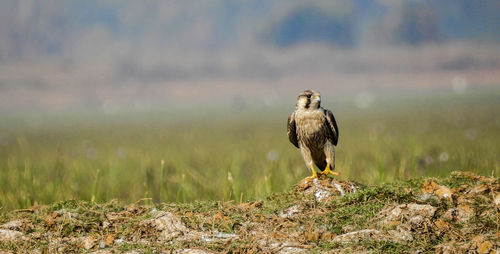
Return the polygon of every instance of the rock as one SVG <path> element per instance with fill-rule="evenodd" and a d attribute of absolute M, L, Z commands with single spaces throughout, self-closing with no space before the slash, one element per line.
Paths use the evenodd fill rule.
<path fill-rule="evenodd" d="M 445 221 L 441 219 L 437 219 L 434 223 L 437 229 L 443 231 L 448 230 L 452 228 L 452 225 Z"/>
<path fill-rule="evenodd" d="M 413 235 L 427 232 L 432 225 L 431 219 L 438 208 L 429 205 L 413 204 L 402 204 L 382 210 L 377 217 L 380 221 L 376 224 L 378 228 L 383 230 L 392 229 L 387 232 L 390 237 L 389 239 L 393 241 L 411 241 L 417 236 Z"/>
<path fill-rule="evenodd" d="M 308 249 L 312 246 L 289 241 L 286 241 L 282 239 L 277 239 L 270 237 L 264 237 L 256 240 L 255 242 L 258 247 L 258 253 L 264 252 L 265 253 L 309 253 Z"/>
<path fill-rule="evenodd" d="M 294 205 L 290 207 L 281 212 L 279 215 L 282 218 L 290 218 L 297 214 L 298 213 L 302 212 L 303 209 L 300 208 L 299 205 Z"/>
<path fill-rule="evenodd" d="M 347 193 L 355 193 L 359 187 L 355 184 L 351 182 L 345 181 L 339 181 L 333 178 L 321 175 L 317 178 L 312 179 L 308 178 L 303 179 L 297 186 L 296 189 L 307 194 L 313 194 L 317 202 L 324 202 L 330 200 L 335 197 L 343 196 Z"/>
<path fill-rule="evenodd" d="M 288 242 L 274 244 L 273 248 L 271 248 L 271 252 L 273 253 L 286 254 L 308 253 L 309 253 L 308 249 L 306 247 L 308 246 L 303 246 L 300 244 L 292 242 Z"/>
<path fill-rule="evenodd" d="M 436 253 L 447 254 L 463 253 L 467 253 L 469 248 L 470 247 L 466 244 L 459 244 L 453 241 L 451 242 L 449 242 L 441 244 L 437 246 L 436 247 Z"/>
<path fill-rule="evenodd" d="M 145 220 L 141 222 L 141 227 L 145 229 L 146 232 L 151 230 L 155 232 L 159 233 L 160 239 L 167 241 L 171 240 L 189 231 L 186 227 L 181 221 L 178 217 L 169 212 L 161 211 L 152 219 Z"/>
<path fill-rule="evenodd" d="M 102 227 L 103 229 L 107 229 L 111 224 L 109 220 L 105 220 L 104 222 L 103 220 Z"/>
<path fill-rule="evenodd" d="M 421 224 L 426 219 L 433 216 L 437 208 L 430 205 L 412 204 L 403 204 L 392 208 L 386 209 L 380 212 L 378 217 L 383 219 L 378 223 L 379 226 L 384 228 L 391 227 L 395 225 L 398 225 L 402 222 L 409 222 L 415 225 Z"/>
<path fill-rule="evenodd" d="M 77 219 L 79 218 L 79 214 L 74 212 L 72 212 L 66 209 L 62 209 L 54 212 L 56 214 L 59 216 L 62 216 L 68 219 Z"/>
<path fill-rule="evenodd" d="M 91 236 L 87 236 L 89 237 L 82 237 L 81 243 L 82 243 L 83 248 L 87 249 L 87 250 L 92 248 L 95 244 L 95 239 Z"/>
<path fill-rule="evenodd" d="M 124 239 L 122 238 L 117 238 L 119 239 L 115 239 L 114 243 L 116 244 L 120 244 L 118 245 L 126 243 Z"/>
<path fill-rule="evenodd" d="M 500 207 L 500 193 L 496 193 L 492 195 L 494 196 L 494 198 L 493 202 L 495 206 Z"/>
<path fill-rule="evenodd" d="M 1 225 L 0 226 L 1 229 L 18 230 L 22 229 L 23 223 L 21 220 L 14 220 L 12 221 L 11 221 Z"/>
<path fill-rule="evenodd" d="M 398 242 L 413 241 L 414 239 L 414 238 L 410 231 L 402 227 L 398 226 L 397 229 L 398 230 L 389 230 L 388 233 L 391 237 L 393 241 Z"/>
<path fill-rule="evenodd" d="M 489 253 L 494 251 L 498 246 L 488 239 L 483 235 L 479 235 L 475 237 L 474 237 L 472 241 L 472 247 L 471 245 L 472 250 L 476 250 L 477 252 L 482 254 L 485 253 Z"/>
<path fill-rule="evenodd" d="M 467 205 L 459 205 L 458 207 L 449 209 L 445 212 L 444 217 L 444 218 L 462 223 L 466 222 L 472 218 L 475 214 L 474 209 Z"/>
<path fill-rule="evenodd" d="M 343 234 L 344 233 L 348 233 L 351 232 L 355 230 L 354 226 L 350 225 L 345 225 L 347 226 L 343 226 L 341 230 Z"/>
<path fill-rule="evenodd" d="M 451 189 L 445 186 L 441 186 L 434 182 L 425 182 L 421 192 L 435 195 L 442 199 L 445 199 L 452 200 L 452 195 L 453 193 Z"/>
<path fill-rule="evenodd" d="M 23 237 L 24 234 L 21 232 L 13 230 L 5 229 L 0 229 L 0 242 L 10 241 L 14 241 L 18 240 Z"/>
<path fill-rule="evenodd" d="M 358 242 L 364 239 L 375 239 L 380 238 L 378 237 L 382 235 L 381 231 L 373 229 L 365 229 L 363 230 L 351 232 L 345 234 L 339 235 L 333 238 L 333 241 L 337 241 L 342 243 L 357 242 Z"/>
<path fill-rule="evenodd" d="M 483 184 L 480 184 L 476 186 L 468 191 L 468 193 L 476 195 L 485 193 L 485 192 L 489 191 L 489 187 L 487 185 Z"/>
<path fill-rule="evenodd" d="M 100 241 L 99 243 L 99 247 L 100 249 L 104 249 L 106 246 L 106 245 L 105 241 Z"/>
<path fill-rule="evenodd" d="M 374 229 L 366 229 L 362 230 L 351 232 L 345 234 L 339 235 L 333 238 L 333 241 L 337 241 L 342 243 L 346 243 L 359 242 L 366 239 L 374 240 L 379 241 L 388 241 L 397 242 L 412 241 L 413 237 L 410 233 L 404 230 L 399 231 L 393 230 L 386 232 L 381 231 Z"/>
<path fill-rule="evenodd" d="M 215 232 L 212 234 L 211 235 L 202 233 L 200 232 L 196 232 L 199 234 L 199 238 L 204 241 L 207 242 L 220 241 L 225 242 L 230 241 L 234 239 L 238 238 L 238 235 L 234 234 L 223 233 L 219 232 Z M 194 231 L 193 234 L 195 233 Z"/>

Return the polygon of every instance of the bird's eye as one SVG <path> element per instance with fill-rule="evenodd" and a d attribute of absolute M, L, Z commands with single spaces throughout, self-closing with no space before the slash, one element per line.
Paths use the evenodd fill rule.
<path fill-rule="evenodd" d="M 308 93 L 307 98 L 311 98 L 311 95 L 309 94 Z"/>

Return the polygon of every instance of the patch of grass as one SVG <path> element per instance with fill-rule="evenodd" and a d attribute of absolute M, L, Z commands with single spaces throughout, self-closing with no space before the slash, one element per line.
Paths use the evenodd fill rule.
<path fill-rule="evenodd" d="M 385 204 L 377 202 L 369 202 L 361 206 L 355 205 L 357 206 L 338 207 L 333 214 L 331 214 L 329 230 L 336 234 L 343 234 L 342 229 L 346 226 L 353 227 L 351 228 L 355 230 L 359 230 L 365 228 L 368 223 L 385 205 Z"/>
<path fill-rule="evenodd" d="M 363 188 L 354 193 L 345 195 L 345 196 L 339 199 L 335 199 L 326 206 L 332 210 L 328 220 L 329 230 L 336 234 L 342 234 L 343 227 L 348 226 L 353 230 L 358 230 L 366 227 L 370 224 L 373 217 L 383 208 L 393 204 L 415 202 L 414 193 L 418 190 L 409 188 L 414 185 L 416 181 L 406 181 L 401 182 L 384 184 L 368 188 Z"/>
<path fill-rule="evenodd" d="M 73 112 L 46 114 L 35 116 L 18 115 L 0 116 L 0 208 L 9 210 L 74 199 L 100 203 L 116 199 L 124 205 L 148 196 L 153 203 L 168 202 L 188 202 L 196 200 L 232 200 L 236 202 L 266 198 L 272 193 L 285 191 L 310 173 L 305 166 L 299 151 L 287 141 L 285 124 L 287 116 L 293 109 L 293 104 L 286 107 L 265 108 L 256 112 L 231 109 L 217 111 L 203 110 L 208 115 L 191 118 L 180 117 L 184 113 L 189 116 L 190 111 L 156 111 L 110 115 Z M 333 109 L 339 125 L 340 137 L 336 158 L 336 168 L 341 178 L 371 184 L 430 176 L 439 177 L 455 170 L 470 170 L 485 175 L 500 175 L 500 166 L 497 159 L 500 148 L 500 119 L 498 119 L 500 98 L 497 91 L 486 94 L 463 95 L 455 97 L 438 95 L 400 99 L 379 99 L 370 109 L 358 109 L 348 103 L 336 105 L 334 100 L 324 107 Z M 370 198 L 372 194 L 366 192 L 362 198 Z M 464 177 L 457 185 L 468 182 Z"/>

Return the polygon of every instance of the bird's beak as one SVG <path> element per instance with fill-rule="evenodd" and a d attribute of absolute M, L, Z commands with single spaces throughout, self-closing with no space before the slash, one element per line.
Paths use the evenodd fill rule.
<path fill-rule="evenodd" d="M 318 96 L 314 96 L 314 101 L 319 102 L 321 101 L 321 98 Z"/>

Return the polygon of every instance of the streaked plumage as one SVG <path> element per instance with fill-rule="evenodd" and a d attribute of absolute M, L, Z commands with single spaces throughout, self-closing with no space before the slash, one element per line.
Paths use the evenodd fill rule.
<path fill-rule="evenodd" d="M 306 90 L 298 96 L 296 107 L 294 112 L 288 117 L 287 128 L 288 135 L 290 142 L 300 149 L 305 162 L 308 167 L 313 173 L 312 177 L 317 177 L 314 165 L 318 167 L 323 174 L 333 173 L 332 171 L 335 167 L 335 151 L 333 146 L 337 146 L 339 134 L 337 124 L 332 112 L 320 106 L 321 99 L 319 92 L 312 90 Z"/>

